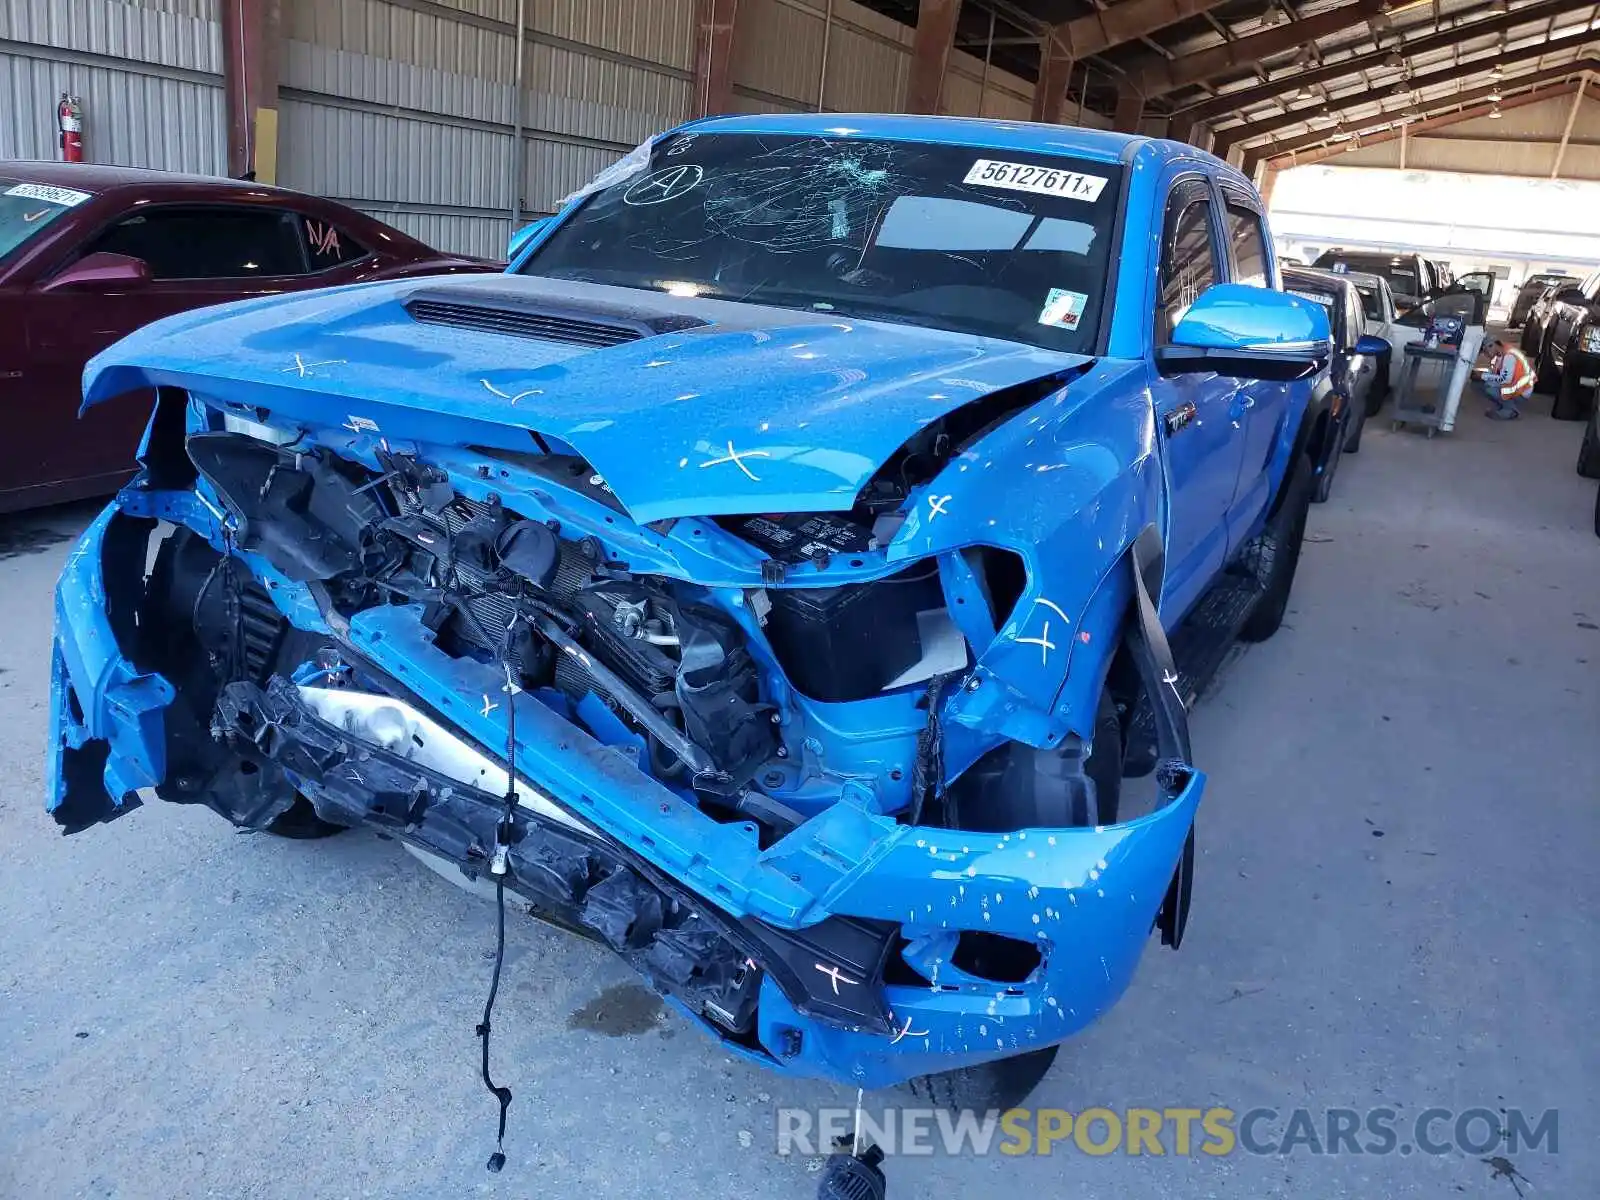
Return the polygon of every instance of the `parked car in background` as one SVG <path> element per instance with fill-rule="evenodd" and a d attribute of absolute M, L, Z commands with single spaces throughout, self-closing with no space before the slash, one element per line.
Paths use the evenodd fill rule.
<path fill-rule="evenodd" d="M 1362 305 L 1365 321 L 1364 332 L 1384 340 L 1391 348 L 1380 357 L 1379 370 L 1373 391 L 1369 394 L 1369 416 L 1376 414 L 1396 379 L 1394 348 L 1403 344 L 1398 310 L 1387 281 L 1384 277 L 1361 272 L 1349 271 L 1342 274 L 1356 290 Z"/>
<path fill-rule="evenodd" d="M 1419 303 L 1443 286 L 1429 260 L 1415 254 L 1394 254 L 1347 250 L 1336 248 L 1321 253 L 1312 265 L 1316 267 L 1341 272 L 1357 271 L 1382 277 L 1388 283 L 1397 306 L 1402 311 Z"/>
<path fill-rule="evenodd" d="M 0 441 L 0 512 L 112 492 L 131 476 L 140 432 L 150 412 L 150 395 L 126 396 L 79 416 L 82 371 L 88 359 L 126 334 L 158 317 L 239 298 L 406 276 L 482 272 L 494 264 L 441 254 L 407 235 L 348 207 L 318 198 L 249 182 L 112 167 L 0 160 L 0 409 L 7 417 L 6 437 Z"/>
<path fill-rule="evenodd" d="M 1524 347 L 1535 367 L 1535 390 L 1555 394 L 1551 414 L 1558 419 L 1581 420 L 1592 403 L 1595 388 L 1600 379 L 1600 333 L 1594 322 L 1600 315 L 1600 270 L 1595 270 L 1577 284 L 1560 286 L 1544 305 L 1534 347 L 1530 348 L 1525 334 Z"/>
<path fill-rule="evenodd" d="M 1522 283 L 1508 315 L 1508 327 L 1524 327 L 1533 307 L 1547 289 L 1575 286 L 1579 281 L 1575 276 L 1558 273 L 1535 273 Z"/>
<path fill-rule="evenodd" d="M 1532 363 L 1537 359 L 1544 336 L 1546 320 L 1555 305 L 1556 297 L 1563 291 L 1575 286 L 1578 280 L 1572 282 L 1547 285 L 1530 307 L 1524 319 L 1520 336 L 1520 347 Z"/>
<path fill-rule="evenodd" d="M 1334 435 L 1321 440 L 1322 452 L 1316 461 L 1317 483 L 1314 500 L 1328 500 L 1342 452 L 1358 453 L 1366 418 L 1377 413 L 1387 382 L 1385 373 L 1390 347 L 1385 339 L 1367 333 L 1365 312 L 1359 291 L 1346 277 L 1323 270 L 1288 267 L 1282 268 L 1283 289 L 1320 305 L 1328 317 L 1333 349 L 1329 370 L 1329 419 Z"/>

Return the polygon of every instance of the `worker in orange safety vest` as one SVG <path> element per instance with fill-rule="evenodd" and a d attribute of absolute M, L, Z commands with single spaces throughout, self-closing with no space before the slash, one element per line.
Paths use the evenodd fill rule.
<path fill-rule="evenodd" d="M 1489 348 L 1493 356 L 1489 367 L 1483 377 L 1483 385 L 1495 406 L 1486 412 L 1491 419 L 1508 420 L 1519 417 L 1519 403 L 1533 392 L 1534 372 L 1525 355 L 1517 348 L 1508 346 L 1503 341 L 1495 340 Z"/>

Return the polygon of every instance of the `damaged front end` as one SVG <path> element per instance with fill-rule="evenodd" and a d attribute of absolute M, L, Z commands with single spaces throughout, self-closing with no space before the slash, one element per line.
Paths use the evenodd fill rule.
<path fill-rule="evenodd" d="M 1181 707 L 1162 678 L 1165 643 L 1134 553 L 1106 564 L 1067 613 L 1041 591 L 1042 573 L 1021 541 L 938 544 L 928 529 L 944 498 L 939 475 L 997 425 L 1060 386 L 1048 380 L 1008 404 L 932 425 L 862 487 L 846 511 L 668 517 L 642 525 L 573 444 L 535 434 L 528 450 L 392 435 L 373 420 L 333 422 L 162 385 L 135 481 L 87 528 L 58 585 L 48 808 L 68 833 L 123 815 L 148 791 L 169 802 L 206 804 L 240 827 L 290 832 L 370 823 L 467 879 L 499 878 L 539 916 L 603 941 L 728 1048 L 788 1070 L 871 1088 L 1052 1045 L 1099 1017 L 1125 988 L 1153 926 L 1175 944 L 1186 916 L 1192 823 L 1204 781 L 1189 762 Z M 1141 754 L 1155 765 L 1156 797 L 1138 817 L 1096 809 L 1091 761 L 1100 681 L 1117 690 L 1130 771 Z M 1031 789 L 1055 788 L 1030 824 L 1007 824 L 995 796 L 1027 770 Z M 1028 676 L 1036 658 L 1056 676 Z"/>

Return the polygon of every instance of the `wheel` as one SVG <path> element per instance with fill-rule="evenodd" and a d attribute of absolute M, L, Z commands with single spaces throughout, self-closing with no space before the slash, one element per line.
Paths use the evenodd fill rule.
<path fill-rule="evenodd" d="M 1329 499 L 1342 453 L 1338 446 L 1330 451 L 1328 461 L 1316 476 L 1312 496 L 1313 502 L 1324 503 Z"/>
<path fill-rule="evenodd" d="M 1369 398 L 1364 405 L 1353 407 L 1350 419 L 1350 425 L 1346 433 L 1343 446 L 1343 452 L 1353 454 L 1359 452 L 1362 435 L 1371 404 L 1369 392 Z"/>
<path fill-rule="evenodd" d="M 276 836 L 297 840 L 317 840 L 333 836 L 345 831 L 348 827 L 323 820 L 304 796 L 297 796 L 291 807 L 282 813 L 266 826 L 265 831 Z"/>
<path fill-rule="evenodd" d="M 1312 488 L 1312 466 L 1308 456 L 1302 456 L 1286 486 L 1284 501 L 1263 530 L 1245 550 L 1244 561 L 1252 564 L 1262 588 L 1262 595 L 1240 632 L 1240 641 L 1263 642 L 1278 631 L 1285 615 L 1302 548 Z"/>
<path fill-rule="evenodd" d="M 1576 467 L 1578 475 L 1588 478 L 1600 479 L 1600 430 L 1597 430 L 1597 421 L 1600 421 L 1600 411 L 1592 411 L 1590 415 L 1580 447 Z"/>
<path fill-rule="evenodd" d="M 1551 415 L 1554 419 L 1574 421 L 1584 419 L 1595 405 L 1595 390 L 1581 386 L 1578 370 L 1568 370 L 1562 372 L 1553 403 Z"/>
<path fill-rule="evenodd" d="M 1379 357 L 1376 370 L 1377 374 L 1367 394 L 1365 402 L 1365 417 L 1377 417 L 1390 390 L 1389 377 L 1391 366 L 1391 354 L 1384 354 Z"/>
<path fill-rule="evenodd" d="M 965 1110 L 983 1113 L 993 1110 L 1004 1112 L 1017 1107 L 1032 1093 L 1054 1062 L 1060 1045 L 1052 1045 L 1040 1049 L 970 1067 L 914 1078 L 902 1086 L 913 1095 L 928 1104 L 957 1112 Z"/>
<path fill-rule="evenodd" d="M 1539 354 L 1535 373 L 1534 390 L 1543 393 L 1553 393 L 1561 384 L 1561 373 L 1555 366 L 1548 345 Z"/>

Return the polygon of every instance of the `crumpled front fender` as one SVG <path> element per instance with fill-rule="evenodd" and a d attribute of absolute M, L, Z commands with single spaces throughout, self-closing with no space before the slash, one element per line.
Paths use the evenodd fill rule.
<path fill-rule="evenodd" d="M 142 580 L 142 556 L 131 571 L 121 559 L 143 554 L 151 522 L 126 515 L 114 501 L 89 525 L 70 552 L 56 588 L 56 639 L 53 653 L 51 693 L 52 715 L 46 774 L 46 807 L 69 832 L 122 814 L 138 804 L 136 790 L 160 784 L 166 771 L 163 711 L 175 698 L 171 684 L 162 675 L 140 671 L 122 652 L 113 616 L 131 615 Z M 125 569 L 106 571 L 108 557 Z"/>

